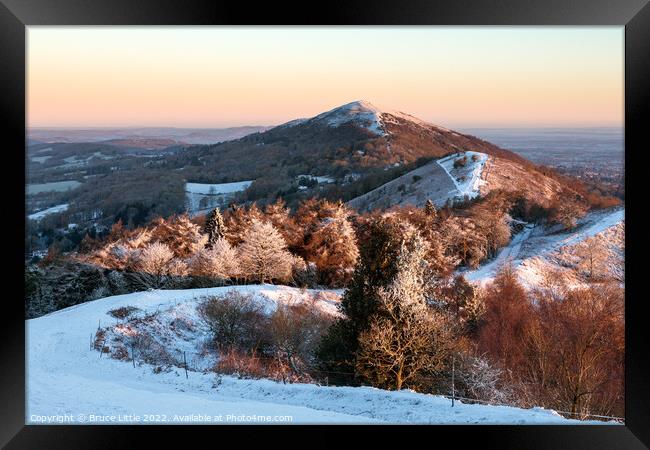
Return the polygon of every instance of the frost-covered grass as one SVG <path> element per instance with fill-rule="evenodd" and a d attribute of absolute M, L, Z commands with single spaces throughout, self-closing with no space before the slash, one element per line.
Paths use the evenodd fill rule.
<path fill-rule="evenodd" d="M 41 164 L 45 162 L 49 159 L 52 158 L 52 155 L 45 155 L 47 156 L 31 157 L 31 160 Z"/>
<path fill-rule="evenodd" d="M 467 152 L 455 154 L 437 160 L 437 163 L 444 169 L 455 184 L 457 192 L 456 196 L 462 198 L 467 195 L 470 198 L 474 198 L 479 195 L 483 181 L 481 177 L 485 164 L 488 159 L 488 155 L 479 152 L 467 151 Z M 458 159 L 466 156 L 467 160 L 464 167 L 454 167 L 454 162 Z"/>
<path fill-rule="evenodd" d="M 48 215 L 57 213 L 62 212 L 67 210 L 70 204 L 62 204 L 54 206 L 38 212 L 28 215 L 28 218 L 32 220 L 39 220 Z"/>
<path fill-rule="evenodd" d="M 67 181 L 63 181 L 53 182 L 38 184 L 27 184 L 27 194 L 37 194 L 43 192 L 61 192 L 73 189 L 81 185 L 81 183 L 72 179 Z"/>
<path fill-rule="evenodd" d="M 109 312 L 124 307 L 138 307 L 135 316 L 158 313 L 157 326 L 168 324 L 167 336 L 171 339 L 170 346 L 187 345 L 181 350 L 192 351 L 204 331 L 198 322 L 195 307 L 203 296 L 223 293 L 233 288 L 223 287 L 207 289 L 152 291 L 109 297 L 81 304 L 27 321 L 27 423 L 37 423 L 47 417 L 66 414 L 70 423 L 86 423 L 107 420 L 111 423 L 258 423 L 282 416 L 291 416 L 291 423 L 342 423 L 573 424 L 586 422 L 570 421 L 551 411 L 539 408 L 525 409 L 501 406 L 469 405 L 457 402 L 453 409 L 448 398 L 406 391 L 394 392 L 365 387 L 331 387 L 312 384 L 284 384 L 268 380 L 240 379 L 192 369 L 186 378 L 182 367 L 173 367 L 154 374 L 154 366 L 138 361 L 134 368 L 131 360 L 116 360 L 91 348 L 91 342 L 98 328 L 122 330 L 129 320 L 119 323 Z M 323 311 L 335 313 L 340 291 L 324 291 L 302 290 L 283 286 L 258 285 L 234 287 L 238 290 L 251 293 L 271 312 L 279 303 L 309 301 Z M 180 333 L 175 333 L 170 324 L 180 319 L 185 323 Z M 276 423 L 287 423 L 286 418 Z"/>
<path fill-rule="evenodd" d="M 249 180 L 250 181 L 244 181 L 229 183 L 210 184 L 198 183 L 186 183 L 185 190 L 186 192 L 195 194 L 212 195 L 232 193 L 243 191 L 251 185 L 253 181 Z"/>

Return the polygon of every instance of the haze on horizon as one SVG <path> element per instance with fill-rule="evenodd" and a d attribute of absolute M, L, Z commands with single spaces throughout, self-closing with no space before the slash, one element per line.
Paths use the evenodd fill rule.
<path fill-rule="evenodd" d="M 622 126 L 624 114 L 624 27 L 112 27 L 55 27 L 33 26 L 27 27 L 27 122 L 29 127 L 183 127 L 202 128 L 250 125 L 276 125 L 297 118 L 308 117 L 355 100 L 367 100 L 382 109 L 403 111 L 428 121 L 453 128 L 486 127 L 543 127 Z"/>

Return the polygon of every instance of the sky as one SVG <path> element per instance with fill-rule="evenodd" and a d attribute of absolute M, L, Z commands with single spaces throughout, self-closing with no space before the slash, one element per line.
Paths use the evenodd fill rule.
<path fill-rule="evenodd" d="M 451 127 L 544 127 L 623 126 L 624 114 L 624 27 L 167 27 L 58 27 L 30 26 L 27 30 L 27 122 L 29 127 L 139 127 L 143 126 L 220 127 L 247 125 L 276 125 L 296 118 L 309 117 L 354 100 L 366 100 L 384 110 L 399 110 L 439 125 Z"/>

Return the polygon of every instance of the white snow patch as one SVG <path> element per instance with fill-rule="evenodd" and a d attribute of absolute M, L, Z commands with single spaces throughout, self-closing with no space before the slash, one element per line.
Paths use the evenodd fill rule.
<path fill-rule="evenodd" d="M 52 155 L 45 155 L 47 156 L 31 157 L 31 160 L 41 164 L 45 162 L 49 159 L 52 158 Z"/>
<path fill-rule="evenodd" d="M 455 196 L 461 198 L 465 197 L 474 198 L 478 196 L 480 192 L 480 188 L 484 182 L 481 177 L 485 164 L 488 159 L 488 154 L 471 151 L 466 152 L 453 154 L 437 160 L 437 162 L 445 171 L 452 180 L 456 188 Z M 454 162 L 458 159 L 467 156 L 467 161 L 465 167 L 454 168 Z M 476 161 L 473 161 L 474 157 L 476 157 Z"/>
<path fill-rule="evenodd" d="M 385 129 L 381 120 L 381 111 L 369 102 L 361 100 L 352 102 L 315 116 L 309 121 L 325 121 L 329 127 L 337 127 L 347 123 L 354 122 L 360 126 L 365 128 L 377 135 L 382 136 L 386 135 Z"/>
<path fill-rule="evenodd" d="M 233 193 L 243 191 L 249 187 L 253 183 L 252 179 L 247 181 L 243 181 L 228 183 L 211 184 L 197 183 L 186 183 L 185 190 L 188 193 L 208 195 L 215 195 L 229 193 Z"/>
<path fill-rule="evenodd" d="M 54 206 L 32 214 L 28 215 L 28 218 L 32 220 L 39 220 L 48 215 L 57 213 L 62 212 L 67 210 L 70 204 L 62 204 Z"/>
<path fill-rule="evenodd" d="M 81 185 L 80 181 L 73 180 L 63 181 L 51 182 L 39 184 L 27 184 L 27 194 L 37 194 L 43 192 L 50 192 L 52 191 L 61 192 L 73 189 Z"/>

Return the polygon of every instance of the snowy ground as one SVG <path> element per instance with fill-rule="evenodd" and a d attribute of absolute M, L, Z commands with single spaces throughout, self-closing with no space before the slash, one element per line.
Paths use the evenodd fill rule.
<path fill-rule="evenodd" d="M 386 135 L 383 124 L 381 120 L 381 111 L 367 101 L 355 101 L 341 106 L 316 116 L 310 120 L 317 121 L 323 121 L 332 127 L 337 127 L 349 122 L 354 122 L 379 136 Z"/>
<path fill-rule="evenodd" d="M 65 211 L 67 210 L 69 205 L 67 204 L 62 204 L 51 207 L 46 209 L 29 215 L 28 218 L 32 220 L 39 220 L 48 215 Z"/>
<path fill-rule="evenodd" d="M 509 261 L 518 272 L 519 276 L 526 285 L 534 286 L 537 276 L 535 266 L 539 265 L 540 260 L 561 249 L 575 245 L 589 238 L 597 235 L 624 222 L 625 210 L 620 208 L 605 210 L 590 213 L 580 220 L 577 227 L 573 230 L 566 232 L 559 232 L 539 226 L 528 225 L 520 232 L 514 236 L 509 244 L 501 250 L 495 258 L 475 270 L 464 271 L 463 275 L 469 280 L 483 284 L 491 280 L 502 265 Z"/>
<path fill-rule="evenodd" d="M 229 183 L 210 184 L 198 183 L 186 183 L 185 187 L 187 208 L 191 216 L 206 212 L 217 207 L 223 207 L 238 192 L 246 190 L 254 181 L 251 180 Z"/>
<path fill-rule="evenodd" d="M 38 184 L 27 184 L 27 194 L 37 194 L 43 192 L 48 192 L 52 191 L 61 192 L 73 189 L 81 185 L 81 183 L 73 180 L 67 181 L 61 181 Z"/>
<path fill-rule="evenodd" d="M 248 188 L 253 181 L 244 181 L 229 183 L 210 184 L 200 183 L 186 183 L 185 190 L 186 192 L 191 193 L 208 195 L 232 193 L 243 191 Z"/>
<path fill-rule="evenodd" d="M 142 314 L 164 311 L 171 315 L 192 317 L 192 308 L 203 295 L 221 293 L 231 288 L 213 288 L 188 290 L 152 291 L 109 297 L 78 305 L 26 322 L 27 342 L 27 423 L 367 423 L 500 424 L 565 424 L 588 423 L 568 420 L 552 411 L 536 408 L 530 410 L 501 406 L 467 405 L 457 402 L 453 409 L 449 399 L 407 391 L 393 392 L 363 387 L 329 387 L 310 384 L 283 384 L 268 380 L 251 380 L 225 376 L 217 378 L 214 373 L 191 370 L 187 379 L 182 368 L 175 368 L 157 373 L 147 364 L 109 358 L 90 348 L 90 341 L 99 327 L 113 327 L 116 320 L 106 313 L 120 306 L 137 306 Z M 335 314 L 339 291 L 307 291 L 281 286 L 241 286 L 236 289 L 255 293 L 270 311 L 279 302 L 313 301 L 315 307 Z"/>
<path fill-rule="evenodd" d="M 457 192 L 453 193 L 452 197 L 457 197 L 462 198 L 466 196 L 473 198 L 479 195 L 479 191 L 483 181 L 481 178 L 482 171 L 488 158 L 487 154 L 471 151 L 466 151 L 468 152 L 453 154 L 436 161 L 445 171 L 454 183 Z M 467 156 L 467 161 L 465 167 L 454 168 L 454 162 L 463 156 Z M 472 160 L 475 156 L 476 161 Z"/>

